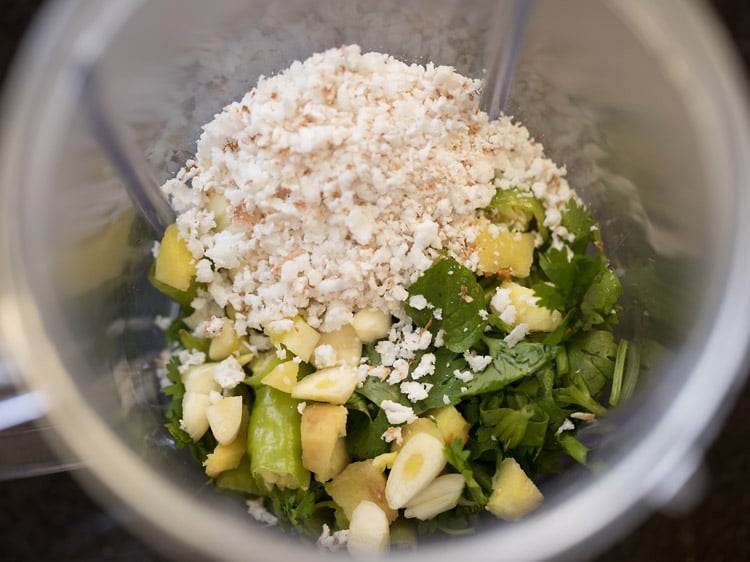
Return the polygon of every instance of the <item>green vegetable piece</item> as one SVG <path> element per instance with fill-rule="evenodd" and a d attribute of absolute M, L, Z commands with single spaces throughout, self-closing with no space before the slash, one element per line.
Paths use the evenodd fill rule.
<path fill-rule="evenodd" d="M 424 272 L 422 276 L 409 288 L 409 297 L 424 296 L 429 306 L 419 309 L 410 304 L 410 299 L 406 304 L 406 311 L 416 324 L 423 327 L 429 326 L 430 330 L 434 333 L 443 328 L 445 347 L 454 352 L 461 353 L 472 347 L 481 337 L 488 320 L 479 315 L 486 307 L 484 292 L 474 273 L 451 258 L 444 258 L 439 260 Z M 440 309 L 442 313 L 439 319 L 433 316 L 434 309 Z"/>
<path fill-rule="evenodd" d="M 251 462 L 249 456 L 245 455 L 241 461 L 238 467 L 228 470 L 222 472 L 215 478 L 215 482 L 218 488 L 233 491 L 245 493 L 252 495 L 264 495 L 268 491 L 252 476 Z"/>
<path fill-rule="evenodd" d="M 279 524 L 285 529 L 293 529 L 301 536 L 312 538 L 318 538 L 323 523 L 330 523 L 328 513 L 333 507 L 321 484 L 313 480 L 308 490 L 298 489 L 294 490 L 273 488 L 265 494 L 266 498 L 265 505 L 268 510 L 279 518 Z"/>
<path fill-rule="evenodd" d="M 454 374 L 456 370 L 464 372 L 469 369 L 467 362 L 463 357 L 444 348 L 435 350 L 435 373 L 420 380 L 433 385 L 427 399 L 413 406 L 418 415 L 427 410 L 457 404 L 462 400 L 462 389 L 466 387 L 466 383 L 457 378 Z M 448 402 L 443 398 L 448 396 Z"/>
<path fill-rule="evenodd" d="M 607 263 L 603 256 L 599 255 L 593 257 L 583 254 L 574 254 L 570 261 L 566 249 L 551 248 L 539 254 L 539 265 L 551 284 L 544 282 L 538 283 L 532 286 L 535 293 L 540 299 L 538 304 L 553 310 L 566 311 L 571 308 L 578 306 L 592 283 L 604 270 L 608 270 Z"/>
<path fill-rule="evenodd" d="M 292 360 L 293 356 L 288 350 L 284 358 L 280 358 L 275 351 L 268 351 L 258 355 L 251 360 L 249 364 L 251 375 L 244 382 L 254 388 L 261 386 L 261 382 L 265 376 L 282 363 Z M 304 373 L 298 373 L 300 379 Z"/>
<path fill-rule="evenodd" d="M 298 400 L 292 399 L 290 395 L 270 387 L 261 385 L 255 389 L 255 402 L 251 413 L 248 431 L 248 450 L 251 460 L 251 472 L 253 477 L 264 483 L 267 488 L 277 487 L 287 489 L 307 489 L 310 484 L 310 472 L 305 469 L 302 464 L 301 436 L 300 431 L 301 417 L 297 409 Z"/>
<path fill-rule="evenodd" d="M 566 348 L 561 346 L 558 350 L 555 360 L 556 360 L 556 368 L 558 375 L 563 375 L 569 373 L 569 365 L 567 352 Z"/>
<path fill-rule="evenodd" d="M 538 255 L 538 265 L 548 280 L 538 282 L 532 287 L 539 298 L 540 305 L 563 312 L 565 317 L 561 325 L 544 340 L 550 344 L 558 344 L 579 331 L 585 331 L 597 326 L 616 323 L 618 308 L 617 303 L 622 293 L 622 286 L 603 253 L 598 229 L 594 228 L 591 216 L 584 208 L 571 201 L 563 212 L 562 223 L 575 238 L 569 245 L 574 255 L 569 255 L 569 249 L 551 247 Z"/>
<path fill-rule="evenodd" d="M 586 464 L 587 456 L 589 449 L 584 445 L 570 432 L 565 432 L 558 436 L 557 437 L 558 441 L 565 451 L 576 461 L 581 464 Z"/>
<path fill-rule="evenodd" d="M 523 193 L 514 188 L 506 190 L 498 189 L 489 204 L 485 209 L 494 221 L 507 224 L 511 230 L 522 231 L 527 231 L 531 220 L 535 219 L 537 229 L 545 240 L 548 232 L 544 226 L 545 213 L 541 202 L 529 193 Z"/>
<path fill-rule="evenodd" d="M 527 422 L 526 430 L 518 446 L 528 451 L 532 452 L 533 457 L 543 448 L 549 424 L 549 417 L 544 411 L 535 411 L 534 417 Z"/>
<path fill-rule="evenodd" d="M 205 338 L 200 338 L 193 335 L 185 329 L 179 329 L 178 334 L 180 342 L 185 349 L 190 350 L 199 351 L 207 354 L 212 340 Z"/>
<path fill-rule="evenodd" d="M 377 405 L 381 404 L 383 400 L 389 400 L 406 405 L 406 398 L 400 394 L 398 385 L 393 385 L 389 384 L 384 380 L 382 381 L 374 377 L 367 377 L 363 383 L 362 387 L 355 389 L 355 394 L 361 395 Z"/>

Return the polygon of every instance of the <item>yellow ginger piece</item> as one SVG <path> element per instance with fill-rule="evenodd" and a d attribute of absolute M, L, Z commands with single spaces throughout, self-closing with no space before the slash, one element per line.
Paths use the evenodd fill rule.
<path fill-rule="evenodd" d="M 539 506 L 543 500 L 543 496 L 534 483 L 513 458 L 507 458 L 502 461 L 493 478 L 492 485 L 493 491 L 485 508 L 498 518 L 506 520 L 516 520 L 522 517 Z"/>

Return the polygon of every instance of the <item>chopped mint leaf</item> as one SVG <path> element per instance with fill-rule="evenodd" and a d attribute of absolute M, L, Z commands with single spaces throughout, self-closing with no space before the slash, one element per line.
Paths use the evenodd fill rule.
<path fill-rule="evenodd" d="M 554 358 L 556 354 L 556 348 L 540 343 L 528 342 L 521 342 L 511 347 L 501 339 L 497 339 L 485 337 L 482 341 L 486 344 L 494 361 L 483 371 L 474 374 L 474 378 L 466 385 L 467 390 L 462 392 L 462 396 L 471 396 L 500 390 L 509 384 L 525 377 L 531 375 Z"/>
<path fill-rule="evenodd" d="M 482 336 L 487 320 L 480 314 L 487 309 L 482 287 L 477 281 L 475 274 L 452 258 L 442 258 L 425 271 L 409 289 L 410 298 L 405 304 L 406 312 L 418 326 L 427 327 L 435 334 L 441 328 L 444 332 L 445 347 L 452 351 L 460 353 L 472 347 Z M 429 305 L 420 309 L 414 307 L 409 302 L 414 296 L 423 296 Z M 439 318 L 435 318 L 432 312 L 436 309 L 441 309 L 442 313 Z"/>

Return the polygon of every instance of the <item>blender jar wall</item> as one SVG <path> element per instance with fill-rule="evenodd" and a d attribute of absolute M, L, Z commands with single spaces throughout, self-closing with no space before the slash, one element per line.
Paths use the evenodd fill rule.
<path fill-rule="evenodd" d="M 90 465 L 96 477 L 165 535 L 204 554 L 232 557 L 250 549 L 259 556 L 318 556 L 244 520 L 236 504 L 198 493 L 204 477 L 160 432 L 159 401 L 152 361 L 162 342 L 150 319 L 154 311 L 167 312 L 168 305 L 145 281 L 152 235 L 140 224 L 117 175 L 91 135 L 81 109 L 81 70 L 93 61 L 113 116 L 128 125 L 159 181 L 168 178 L 191 151 L 202 123 L 250 87 L 261 73 L 271 73 L 318 50 L 350 41 L 412 61 L 452 64 L 466 74 L 478 77 L 486 64 L 495 18 L 511 4 L 442 2 L 438 11 L 431 2 L 223 2 L 113 2 L 99 9 L 74 3 L 57 8 L 61 26 L 48 42 L 44 60 L 27 70 L 26 84 L 35 84 L 33 100 L 19 101 L 13 140 L 34 153 L 9 150 L 7 131 L 3 156 L 13 164 L 4 171 L 2 223 L 12 254 L 4 256 L 2 327 L 21 324 L 25 332 L 13 334 L 19 359 L 33 383 L 49 392 L 53 419 L 66 443 Z M 612 481 L 631 482 L 650 459 L 632 460 L 639 443 L 653 444 L 661 421 L 674 413 L 671 406 L 704 371 L 697 371 L 719 321 L 729 327 L 749 305 L 738 297 L 734 314 L 725 310 L 725 287 L 732 287 L 738 266 L 733 251 L 740 209 L 749 210 L 730 162 L 715 159 L 717 149 L 730 161 L 736 149 L 729 141 L 747 142 L 743 112 L 733 127 L 723 112 L 736 109 L 733 94 L 704 81 L 710 60 L 686 57 L 692 33 L 715 54 L 714 36 L 694 8 L 667 22 L 665 8 L 628 7 L 628 3 L 581 1 L 537 3 L 511 92 L 509 111 L 522 119 L 559 162 L 568 165 L 572 184 L 590 200 L 628 292 L 626 334 L 652 338 L 675 355 L 645 386 L 649 389 L 611 421 L 612 433 L 602 436 L 600 459 L 611 468 L 596 477 L 577 470 L 558 494 L 551 488 L 548 507 L 516 526 L 482 534 L 430 551 L 438 560 L 470 551 L 476 559 L 493 559 L 501 547 L 512 559 L 546 557 L 584 539 L 630 508 L 648 489 L 636 486 L 627 494 L 618 493 Z M 600 507 L 612 496 L 601 520 L 569 528 L 576 515 Z M 733 357 L 724 363 L 726 382 L 734 375 L 746 342 L 738 336 Z M 707 127 L 694 110 L 698 105 L 725 120 Z M 666 25 L 662 44 L 655 44 L 649 25 Z M 663 265 L 676 257 L 676 271 Z M 716 389 L 716 402 L 729 383 Z M 719 74 L 727 70 L 719 53 Z M 717 134 L 726 125 L 734 135 Z M 706 148 L 706 135 L 717 147 Z"/>

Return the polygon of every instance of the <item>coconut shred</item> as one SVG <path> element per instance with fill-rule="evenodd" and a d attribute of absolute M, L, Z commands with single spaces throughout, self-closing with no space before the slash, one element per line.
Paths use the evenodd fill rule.
<path fill-rule="evenodd" d="M 178 213 L 177 225 L 197 263 L 197 281 L 207 285 L 195 308 L 210 312 L 209 301 L 223 308 L 230 304 L 237 312 L 234 325 L 238 334 L 302 314 L 310 325 L 328 332 L 350 322 L 355 311 L 370 306 L 399 316 L 409 287 L 444 251 L 474 271 L 478 259 L 474 248 L 478 211 L 489 203 L 498 187 L 526 189 L 545 202 L 545 226 L 552 229 L 556 244 L 563 244 L 567 233 L 560 223 L 560 211 L 573 194 L 563 176 L 565 172 L 544 156 L 542 146 L 531 139 L 527 130 L 506 117 L 492 121 L 477 107 L 480 81 L 464 77 L 448 66 L 406 64 L 382 53 L 364 53 L 355 45 L 318 53 L 273 77 L 264 78 L 241 100 L 229 105 L 204 127 L 195 158 L 162 187 Z M 217 232 L 217 205 L 225 206 L 230 226 Z"/>

